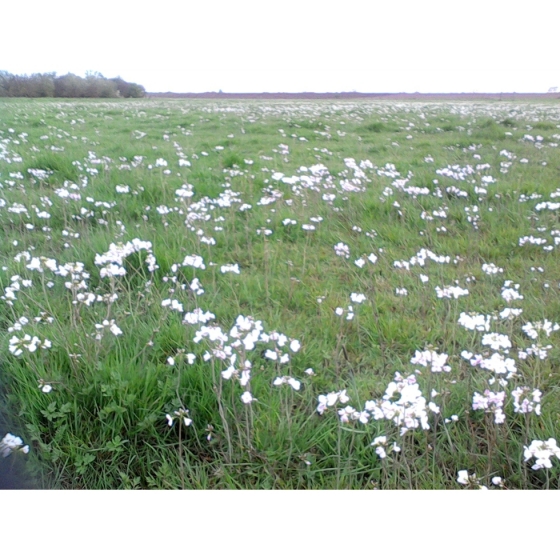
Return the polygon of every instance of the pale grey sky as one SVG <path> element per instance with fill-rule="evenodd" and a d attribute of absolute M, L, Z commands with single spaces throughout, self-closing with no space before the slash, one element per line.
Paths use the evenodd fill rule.
<path fill-rule="evenodd" d="M 54 71 L 59 75 L 72 72 L 83 76 L 87 70 L 98 71 L 110 78 L 117 75 L 145 86 L 148 91 L 200 92 L 205 91 L 244 92 L 350 91 L 377 92 L 543 92 L 560 84 L 560 58 L 558 54 L 557 8 L 552 0 L 516 3 L 500 0 L 397 0 L 348 0 L 328 4 L 323 0 L 285 0 L 278 2 L 239 0 L 162 0 L 142 4 L 128 0 L 101 0 L 91 3 L 64 0 L 7 2 L 0 8 L 3 24 L 0 36 L 0 69 L 17 74 Z"/>

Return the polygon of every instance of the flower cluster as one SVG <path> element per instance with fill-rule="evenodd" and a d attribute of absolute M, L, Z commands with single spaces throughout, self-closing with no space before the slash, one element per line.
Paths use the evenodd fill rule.
<path fill-rule="evenodd" d="M 110 277 L 116 275 L 121 276 L 127 273 L 123 266 L 124 260 L 133 253 L 145 250 L 149 253 L 145 261 L 150 272 L 154 272 L 158 267 L 156 263 L 152 248 L 152 243 L 135 238 L 130 242 L 124 244 L 120 243 L 119 244 L 111 243 L 107 252 L 101 255 L 97 254 L 94 261 L 97 266 L 101 266 L 105 276 Z"/>
<path fill-rule="evenodd" d="M 334 250 L 336 255 L 339 256 L 349 259 L 350 257 L 350 251 L 348 245 L 345 244 L 341 242 L 340 242 L 334 246 Z"/>
<path fill-rule="evenodd" d="M 489 370 L 497 375 L 505 375 L 507 380 L 513 378 L 517 372 L 517 368 L 515 362 L 512 358 L 506 358 L 497 352 L 486 358 L 479 354 L 475 355 L 471 352 L 463 351 L 460 356 L 470 362 L 471 366 Z"/>
<path fill-rule="evenodd" d="M 468 295 L 469 293 L 468 289 L 463 289 L 458 286 L 449 286 L 441 288 L 437 285 L 435 289 L 438 298 L 443 299 L 441 298 L 449 299 L 453 298 L 458 299 L 459 297 Z"/>
<path fill-rule="evenodd" d="M 492 412 L 494 415 L 494 420 L 496 424 L 502 424 L 505 420 L 505 415 L 503 411 L 505 396 L 505 391 L 493 392 L 487 389 L 482 396 L 476 391 L 473 396 L 472 405 L 473 410 L 484 410 Z"/>
<path fill-rule="evenodd" d="M 388 445 L 386 436 L 377 436 L 370 445 L 375 447 L 375 451 L 378 456 L 382 459 L 386 458 L 388 450 L 390 452 L 398 453 L 402 449 L 394 442 L 390 445 Z"/>
<path fill-rule="evenodd" d="M 348 305 L 346 311 L 346 320 L 350 321 L 351 320 L 353 319 L 355 314 L 354 313 L 353 307 L 352 305 Z M 342 316 L 345 312 L 344 308 L 338 306 L 335 310 L 335 314 L 339 316 Z"/>
<path fill-rule="evenodd" d="M 458 323 L 466 329 L 470 330 L 485 331 L 489 331 L 490 327 L 490 322 L 493 318 L 492 316 L 475 313 L 472 312 L 470 313 L 461 312 L 459 318 Z"/>
<path fill-rule="evenodd" d="M 183 423 L 187 427 L 191 425 L 193 421 L 189 416 L 189 410 L 182 408 L 178 408 L 180 409 L 174 411 L 172 415 L 170 414 L 166 414 L 167 423 L 169 427 L 172 427 L 175 420 L 178 420 Z"/>
<path fill-rule="evenodd" d="M 560 448 L 558 447 L 554 438 L 549 438 L 547 441 L 533 440 L 529 446 L 524 446 L 524 458 L 526 462 L 535 457 L 536 461 L 532 468 L 534 470 L 538 470 L 544 468 L 552 468 L 551 458 L 555 456 L 560 459 Z"/>
<path fill-rule="evenodd" d="M 281 376 L 283 377 L 278 377 L 274 379 L 273 384 L 275 386 L 280 386 L 284 384 L 286 384 L 290 385 L 293 389 L 297 391 L 299 390 L 301 386 L 301 382 L 298 380 L 290 376 Z"/>
<path fill-rule="evenodd" d="M 29 452 L 29 446 L 23 444 L 23 441 L 20 437 L 12 435 L 11 433 L 7 433 L 4 437 L 0 442 L 0 454 L 5 458 L 9 456 L 12 452 L 20 450 L 26 454 Z"/>
<path fill-rule="evenodd" d="M 552 324 L 552 322 L 545 319 L 544 321 L 532 323 L 530 322 L 524 325 L 522 329 L 525 334 L 532 339 L 538 339 L 539 333 L 543 332 L 548 338 L 554 331 L 560 330 L 560 326 L 558 323 Z"/>
<path fill-rule="evenodd" d="M 514 399 L 514 409 L 516 413 L 528 414 L 534 411 L 536 415 L 540 415 L 541 409 L 541 405 L 540 405 L 542 393 L 540 390 L 536 389 L 532 390 L 528 387 L 518 387 L 510 393 Z"/>
<path fill-rule="evenodd" d="M 123 332 L 116 324 L 114 320 L 104 320 L 99 324 L 94 324 L 97 331 L 95 335 L 96 340 L 100 340 L 103 338 L 103 334 L 106 329 L 110 330 L 111 333 L 115 336 L 120 336 Z"/>
<path fill-rule="evenodd" d="M 247 352 L 255 350 L 257 344 L 262 343 L 272 345 L 263 352 L 264 357 L 281 365 L 290 362 L 290 352 L 295 353 L 299 351 L 301 344 L 297 339 L 291 339 L 281 333 L 275 332 L 265 333 L 262 322 L 248 316 L 239 315 L 228 334 L 224 333 L 219 327 L 202 326 L 195 334 L 194 342 L 198 343 L 205 338 L 211 343 L 209 349 L 203 356 L 204 360 L 218 359 L 230 364 L 221 373 L 222 378 L 227 380 L 236 379 L 242 387 L 247 389 L 240 398 L 246 404 L 250 404 L 254 399 L 249 389 L 253 364 L 247 357 Z M 287 383 L 295 390 L 299 390 L 300 382 L 290 376 L 277 376 L 273 384 L 277 386 Z"/>
<path fill-rule="evenodd" d="M 28 334 L 26 334 L 20 338 L 14 335 L 9 341 L 9 351 L 16 356 L 22 356 L 24 349 L 31 353 L 35 352 L 38 348 L 47 349 L 52 347 L 51 341 L 47 339 L 42 340 L 35 336 L 32 337 Z"/>
<path fill-rule="evenodd" d="M 483 336 L 482 340 L 482 344 L 485 345 L 490 346 L 491 349 L 495 350 L 499 350 L 503 349 L 507 354 L 508 349 L 512 347 L 512 344 L 508 336 L 504 334 L 494 333 L 488 333 Z"/>
<path fill-rule="evenodd" d="M 457 482 L 462 485 L 463 485 L 472 489 L 478 489 L 487 490 L 486 486 L 480 484 L 480 480 L 475 473 L 469 475 L 467 470 L 462 470 L 458 472 Z"/>
<path fill-rule="evenodd" d="M 520 300 L 524 299 L 522 295 L 518 292 L 519 284 L 513 284 L 513 282 L 508 280 L 504 284 L 501 294 L 502 298 L 508 303 L 514 300 Z"/>
<path fill-rule="evenodd" d="M 411 364 L 420 365 L 426 367 L 430 364 L 431 371 L 435 373 L 444 372 L 451 372 L 451 367 L 445 364 L 448 358 L 448 355 L 444 353 L 440 354 L 432 350 L 426 350 L 421 352 L 417 350 L 414 356 L 410 361 Z"/>
<path fill-rule="evenodd" d="M 321 415 L 327 410 L 327 408 L 335 406 L 337 402 L 344 404 L 348 402 L 350 397 L 346 394 L 346 390 L 336 392 L 331 392 L 326 395 L 319 395 L 318 400 L 317 412 Z"/>

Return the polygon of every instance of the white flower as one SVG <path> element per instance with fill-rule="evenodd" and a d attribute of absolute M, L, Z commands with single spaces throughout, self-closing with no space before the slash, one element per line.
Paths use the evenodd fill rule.
<path fill-rule="evenodd" d="M 522 313 L 522 309 L 518 308 L 505 308 L 500 312 L 499 316 L 503 319 L 509 319 L 517 316 L 521 314 Z"/>
<path fill-rule="evenodd" d="M 126 276 L 126 270 L 122 266 L 112 263 L 107 266 L 100 269 L 100 275 L 102 278 L 107 277 Z"/>
<path fill-rule="evenodd" d="M 422 352 L 416 350 L 415 356 L 411 360 L 411 364 L 426 366 L 431 363 L 431 371 L 435 373 L 443 372 L 451 372 L 451 367 L 445 363 L 447 362 L 448 355 L 444 353 L 440 354 L 434 351 L 426 350 Z"/>
<path fill-rule="evenodd" d="M 273 382 L 274 386 L 279 386 L 285 384 L 289 384 L 293 389 L 297 391 L 299 390 L 301 386 L 301 382 L 289 376 L 285 376 L 283 377 L 277 377 Z"/>
<path fill-rule="evenodd" d="M 483 336 L 482 341 L 482 345 L 488 345 L 494 350 L 500 350 L 501 348 L 508 349 L 512 347 L 512 344 L 508 336 L 504 334 L 494 333 L 488 333 Z"/>
<path fill-rule="evenodd" d="M 362 258 L 360 258 L 354 261 L 356 266 L 360 267 L 358 268 L 363 268 L 363 267 L 366 263 L 366 261 Z"/>
<path fill-rule="evenodd" d="M 542 468 L 553 468 L 550 459 L 553 455 L 560 459 L 560 448 L 558 447 L 554 438 L 549 438 L 547 441 L 533 440 L 529 446 L 524 446 L 524 454 L 525 462 L 535 457 L 536 461 L 532 468 L 534 470 L 538 470 Z"/>
<path fill-rule="evenodd" d="M 184 311 L 183 306 L 178 300 L 174 299 L 173 300 L 169 299 L 164 299 L 166 300 L 162 300 L 161 305 L 164 307 L 169 307 L 173 310 L 177 311 L 182 312 Z"/>
<path fill-rule="evenodd" d="M 183 261 L 182 266 L 191 266 L 195 268 L 205 269 L 206 268 L 202 257 L 197 255 L 193 255 L 189 256 L 186 256 Z"/>
<path fill-rule="evenodd" d="M 295 390 L 297 391 L 299 390 L 301 386 L 301 382 L 300 381 L 290 377 L 288 380 L 288 384 Z"/>
<path fill-rule="evenodd" d="M 9 341 L 9 351 L 16 356 L 20 356 L 23 352 L 21 345 L 20 347 L 21 342 L 19 338 L 15 336 L 13 336 Z"/>
<path fill-rule="evenodd" d="M 241 396 L 241 399 L 244 404 L 249 404 L 254 400 L 255 400 L 252 395 L 249 391 L 245 391 Z"/>
<path fill-rule="evenodd" d="M 483 272 L 484 272 L 489 275 L 493 275 L 499 273 L 503 273 L 503 268 L 498 268 L 495 264 L 491 263 L 487 264 L 483 264 L 482 267 Z"/>
<path fill-rule="evenodd" d="M 182 420 L 186 427 L 190 426 L 192 423 L 192 419 L 189 418 L 189 410 L 181 408 L 177 409 L 179 410 L 174 411 L 173 416 L 169 414 L 166 414 L 167 423 L 169 427 L 172 427 L 174 420 L 177 419 Z"/>
<path fill-rule="evenodd" d="M 347 259 L 350 257 L 350 251 L 348 245 L 345 244 L 341 242 L 340 242 L 334 246 L 334 249 L 337 256 L 341 256 Z"/>
<path fill-rule="evenodd" d="M 560 329 L 560 327 L 557 323 L 553 325 L 551 322 L 545 319 L 543 322 L 528 323 L 521 328 L 530 338 L 534 339 L 538 338 L 539 332 L 545 332 L 546 336 L 550 336 L 552 332 Z"/>
<path fill-rule="evenodd" d="M 49 384 L 46 383 L 41 379 L 40 378 L 38 388 L 44 393 L 49 393 L 52 391 L 53 387 Z"/>
<path fill-rule="evenodd" d="M 536 415 L 540 415 L 541 410 L 540 403 L 542 394 L 540 390 L 536 389 L 532 390 L 528 387 L 518 387 L 511 393 L 514 399 L 514 409 L 516 413 L 527 414 L 534 411 Z"/>
<path fill-rule="evenodd" d="M 24 446 L 21 438 L 17 436 L 7 433 L 4 437 L 0 442 L 0 453 L 4 458 L 9 456 L 13 451 L 21 450 L 22 452 L 27 454 L 29 451 L 29 446 L 27 445 Z"/>
<path fill-rule="evenodd" d="M 387 443 L 387 437 L 385 436 L 377 436 L 370 445 L 376 447 L 375 451 L 378 456 L 383 460 L 386 456 L 386 451 L 385 447 Z"/>
<path fill-rule="evenodd" d="M 475 392 L 473 396 L 472 405 L 473 410 L 487 410 L 494 413 L 494 420 L 496 424 L 502 424 L 505 420 L 505 416 L 503 409 L 505 398 L 505 391 L 497 392 L 492 392 L 486 389 L 483 395 Z"/>
<path fill-rule="evenodd" d="M 457 481 L 459 484 L 466 485 L 469 483 L 469 478 L 468 471 L 466 470 L 460 470 L 462 471 L 458 471 L 458 476 Z"/>
<path fill-rule="evenodd" d="M 323 414 L 326 409 L 335 405 L 339 400 L 342 404 L 346 404 L 349 400 L 349 398 L 346 394 L 346 390 L 341 391 L 328 393 L 327 395 L 319 395 L 318 400 L 319 403 L 316 409 L 319 414 Z"/>
<path fill-rule="evenodd" d="M 270 349 L 267 349 L 265 353 L 265 357 L 272 360 L 277 360 L 278 358 L 278 353 Z"/>
<path fill-rule="evenodd" d="M 440 409 L 435 403 L 431 402 L 429 402 L 428 405 L 428 407 L 433 413 L 438 414 L 440 413 Z"/>
<path fill-rule="evenodd" d="M 450 298 L 458 299 L 459 297 L 468 295 L 469 293 L 468 289 L 463 289 L 458 286 L 447 286 L 442 289 L 437 285 L 435 289 L 438 298 L 443 298 L 452 299 Z"/>
<path fill-rule="evenodd" d="M 228 272 L 232 272 L 236 274 L 240 274 L 239 264 L 227 264 L 229 265 L 225 265 L 221 266 L 221 272 L 224 273 Z"/>

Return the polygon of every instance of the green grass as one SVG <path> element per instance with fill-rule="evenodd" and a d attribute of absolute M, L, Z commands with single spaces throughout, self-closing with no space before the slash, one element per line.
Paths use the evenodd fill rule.
<path fill-rule="evenodd" d="M 560 112 L 558 104 L 502 103 L 275 102 L 150 100 L 112 101 L 11 100 L 0 103 L 0 357 L 0 426 L 30 444 L 30 455 L 13 454 L 0 462 L 28 475 L 35 486 L 51 488 L 459 488 L 457 472 L 466 469 L 488 487 L 493 476 L 503 477 L 507 488 L 558 488 L 560 471 L 554 457 L 552 469 L 534 470 L 523 459 L 524 445 L 554 437 L 558 426 L 558 331 L 537 341 L 552 346 L 545 360 L 517 355 L 533 343 L 520 329 L 524 324 L 559 317 L 558 210 L 534 210 L 537 202 L 558 202 Z M 274 342 L 259 342 L 253 350 L 234 349 L 237 365 L 251 361 L 250 384 L 221 377 L 230 360 L 203 358 L 214 345 L 193 340 L 200 326 L 183 323 L 183 315 L 198 308 L 216 315 L 209 323 L 228 333 L 240 314 L 262 322 L 263 333 L 282 333 L 302 344 L 285 365 L 266 358 Z M 341 422 L 338 415 L 346 405 L 363 412 L 366 402 L 381 399 L 396 373 L 415 376 L 427 404 L 432 399 L 441 413 L 428 412 L 429 429 L 415 428 L 403 434 L 391 419 Z M 512 321 L 493 321 L 491 331 L 509 335 L 518 374 L 503 387 L 491 382 L 492 372 L 471 366 L 460 354 L 465 350 L 488 357 L 495 351 L 481 344 L 483 333 L 466 330 L 457 323 L 461 312 L 496 313 L 507 307 L 521 307 L 524 313 Z M 126 275 L 105 279 L 95 257 L 136 238 L 151 243 L 151 249 L 135 251 L 123 260 Z M 84 284 L 69 290 L 70 277 L 26 267 L 34 256 L 84 264 Z M 505 423 L 495 425 L 493 413 L 472 409 L 473 393 L 505 390 Z M 520 385 L 542 390 L 542 414 L 522 415 L 514 411 L 512 391 Z M 428 349 L 447 354 L 451 372 L 432 373 L 429 368 L 409 363 L 417 351 Z M 49 340 L 53 346 L 12 355 L 9 340 L 26 334 Z M 318 396 L 344 389 L 351 400 L 317 414 Z M 449 259 L 449 264 L 432 261 L 397 268 L 394 261 L 409 261 L 424 250 Z M 382 434 L 402 449 L 381 459 L 370 444 Z M 459 285 L 470 293 L 456 300 L 438 299 L 435 288 Z M 524 299 L 506 303 L 500 294 L 506 280 L 518 285 Z M 193 424 L 167 423 L 166 415 L 187 408 Z M 98 298 L 116 293 L 115 302 L 79 303 L 78 294 Z M 301 381 L 299 391 L 272 383 L 285 375 Z M 203 256 L 204 270 L 181 265 L 187 255 Z M 518 240 L 526 236 L 545 238 L 552 250 Z M 490 277 L 480 267 L 491 262 L 505 271 Z M 191 184 L 195 195 L 181 200 L 174 191 Z M 335 244 L 347 243 L 351 258 L 335 255 Z M 183 313 L 161 305 L 166 299 L 180 301 Z M 47 180 L 36 180 L 28 169 L 50 171 Z M 220 272 L 223 265 L 239 264 L 240 274 Z M 205 293 L 195 294 L 189 286 L 197 277 Z M 451 185 L 468 193 L 464 199 L 446 191 Z M 351 303 L 351 293 L 365 294 L 365 303 Z M 240 398 L 248 390 L 256 400 L 247 406 Z M 117 337 L 108 330 L 112 320 L 123 332 Z M 158 269 L 148 270 L 147 255 L 153 255 Z M 429 188 L 429 194 L 414 194 L 410 187 Z M 190 352 L 197 357 L 190 366 L 182 357 Z M 78 197 L 61 199 L 63 187 Z M 354 319 L 346 320 L 348 305 L 353 305 Z M 48 394 L 39 389 L 44 382 L 54 387 Z M 361 256 L 367 262 L 361 269 L 353 262 Z M 275 172 L 300 181 L 275 179 Z M 448 176 L 460 167 L 465 176 Z M 485 185 L 484 175 L 497 180 Z"/>

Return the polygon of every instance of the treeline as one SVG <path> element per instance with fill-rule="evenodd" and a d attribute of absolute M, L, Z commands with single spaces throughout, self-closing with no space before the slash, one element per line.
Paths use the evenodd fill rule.
<path fill-rule="evenodd" d="M 74 98 L 114 98 L 118 97 L 131 98 L 140 98 L 145 96 L 146 92 L 142 85 L 127 82 L 119 77 L 109 79 L 98 73 L 88 73 L 85 78 L 69 73 L 62 76 L 56 76 L 56 73 L 38 73 L 29 75 L 16 75 L 0 70 L 0 97 L 51 97 Z"/>

